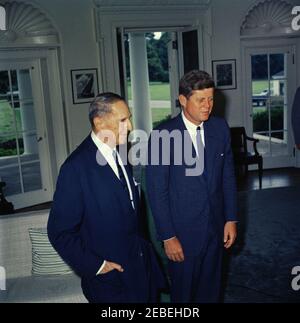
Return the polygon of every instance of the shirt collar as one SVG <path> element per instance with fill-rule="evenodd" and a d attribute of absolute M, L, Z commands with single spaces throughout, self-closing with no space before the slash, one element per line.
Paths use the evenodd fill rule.
<path fill-rule="evenodd" d="M 197 126 L 186 118 L 183 111 L 181 113 L 183 121 L 188 131 L 192 132 L 192 133 L 196 132 L 198 126 L 199 126 L 200 126 L 202 130 L 203 128 L 203 122 L 202 122 Z"/>
<path fill-rule="evenodd" d="M 93 141 L 99 150 L 103 153 L 109 154 L 113 155 L 112 154 L 115 149 L 113 149 L 108 145 L 99 139 L 96 134 L 92 131 L 91 133 L 91 137 Z"/>

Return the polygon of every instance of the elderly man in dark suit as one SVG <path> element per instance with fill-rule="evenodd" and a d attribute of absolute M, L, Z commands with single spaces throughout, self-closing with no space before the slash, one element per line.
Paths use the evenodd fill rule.
<path fill-rule="evenodd" d="M 235 180 L 229 128 L 225 120 L 211 116 L 214 94 L 214 82 L 206 72 L 194 70 L 188 73 L 180 80 L 179 97 L 183 112 L 176 117 L 160 125 L 150 136 L 148 153 L 149 165 L 146 170 L 147 192 L 159 239 L 163 241 L 165 252 L 169 261 L 169 272 L 171 280 L 171 301 L 176 302 L 219 302 L 221 275 L 221 268 L 223 249 L 231 247 L 236 237 L 236 223 L 237 217 Z M 157 132 L 175 134 L 174 130 L 181 133 L 181 137 L 188 140 L 173 141 L 169 148 L 163 147 L 160 140 L 159 153 L 170 152 L 169 166 L 163 163 L 161 157 L 156 164 L 151 162 L 155 149 L 154 138 Z M 198 170 L 192 174 L 189 158 L 182 158 L 182 164 L 178 163 L 178 157 L 187 157 L 186 147 L 190 144 Z"/>
<path fill-rule="evenodd" d="M 296 92 L 294 99 L 292 110 L 292 124 L 294 136 L 295 143 L 297 148 L 300 150 L 300 87 L 299 87 Z"/>
<path fill-rule="evenodd" d="M 158 289 L 163 283 L 163 278 L 150 245 L 141 236 L 139 230 L 139 200 L 138 191 L 129 166 L 123 162 L 116 147 L 127 142 L 128 133 L 132 128 L 128 106 L 122 97 L 113 93 L 101 93 L 90 106 L 89 117 L 92 128 L 91 133 L 67 159 L 61 168 L 53 203 L 48 222 L 48 236 L 54 247 L 64 260 L 81 276 L 83 293 L 90 302 L 108 302 L 112 303 L 123 302 L 150 302 L 157 301 L 156 297 Z"/>

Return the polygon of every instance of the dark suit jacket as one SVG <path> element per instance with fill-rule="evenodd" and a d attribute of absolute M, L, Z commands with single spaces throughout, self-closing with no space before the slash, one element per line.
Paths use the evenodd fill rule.
<path fill-rule="evenodd" d="M 292 112 L 292 124 L 294 136 L 294 139 L 296 144 L 300 144 L 300 87 L 299 87 L 296 92 L 293 103 Z"/>
<path fill-rule="evenodd" d="M 149 262 L 145 255 L 149 255 L 148 244 L 139 236 L 139 202 L 138 191 L 133 181 L 130 168 L 125 166 L 134 196 L 135 210 L 133 209 L 127 193 L 109 165 L 99 166 L 96 159 L 97 148 L 89 135 L 83 142 L 67 159 L 61 168 L 53 203 L 48 222 L 48 235 L 51 242 L 61 256 L 82 278 L 83 291 L 90 301 L 117 301 L 113 296 L 119 288 L 120 301 L 138 301 L 145 302 L 149 300 L 149 268 L 145 268 Z M 104 260 L 116 262 L 124 268 L 124 272 L 120 273 L 115 270 L 109 273 L 95 276 Z M 114 288 L 106 288 L 110 285 Z"/>
<path fill-rule="evenodd" d="M 204 124 L 205 142 L 205 168 L 203 176 L 186 176 L 185 170 L 189 167 L 186 163 L 177 166 L 171 158 L 171 166 L 149 165 L 146 170 L 147 189 L 150 205 L 155 221 L 159 240 L 164 240 L 174 236 L 178 237 L 183 246 L 185 255 L 199 255 L 207 240 L 208 234 L 215 234 L 223 245 L 223 232 L 225 221 L 231 221 L 236 220 L 237 209 L 236 204 L 236 191 L 233 162 L 230 141 L 230 134 L 228 126 L 225 120 L 211 116 Z M 160 125 L 157 130 L 166 130 L 170 131 L 177 129 L 183 134 L 186 129 L 181 114 L 175 118 Z M 150 137 L 148 154 L 150 160 L 152 140 Z M 170 150 L 170 156 L 174 155 L 174 144 Z"/>

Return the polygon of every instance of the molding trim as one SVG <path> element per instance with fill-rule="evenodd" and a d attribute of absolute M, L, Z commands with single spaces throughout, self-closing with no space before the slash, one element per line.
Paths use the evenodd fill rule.
<path fill-rule="evenodd" d="M 170 10 L 199 10 L 207 9 L 212 1 L 210 0 L 185 0 L 184 2 L 180 0 L 126 0 L 126 4 L 124 4 L 124 0 L 94 0 L 95 6 L 100 9 L 102 13 L 118 12 L 129 12 L 145 10 L 155 11 Z"/>
<path fill-rule="evenodd" d="M 46 15 L 37 8 L 32 5 L 16 1 L 0 1 L 0 4 L 6 9 L 6 30 L 0 30 L 0 46 L 6 45 L 10 46 L 15 45 L 35 45 L 58 44 L 59 40 L 58 32 Z"/>
<path fill-rule="evenodd" d="M 242 23 L 240 30 L 240 37 L 265 37 L 285 35 L 299 35 L 299 32 L 293 31 L 291 27 L 291 23 L 294 17 L 292 14 L 292 10 L 293 6 L 287 2 L 283 0 L 269 0 L 265 1 L 262 1 L 252 7 L 249 11 Z"/>

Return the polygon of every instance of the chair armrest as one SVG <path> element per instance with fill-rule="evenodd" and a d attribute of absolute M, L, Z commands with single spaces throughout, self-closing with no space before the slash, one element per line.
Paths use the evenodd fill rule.
<path fill-rule="evenodd" d="M 257 139 L 250 137 L 246 136 L 246 139 L 253 142 L 253 147 L 255 154 L 255 155 L 259 155 L 257 148 L 257 144 L 259 141 L 259 139 Z"/>
<path fill-rule="evenodd" d="M 253 144 L 253 148 L 255 152 L 255 155 L 258 156 L 259 154 L 257 148 L 257 143 L 260 141 L 258 139 L 254 139 Z"/>
<path fill-rule="evenodd" d="M 259 142 L 259 139 L 257 139 L 250 137 L 246 135 L 245 138 L 250 141 L 254 141 Z"/>

